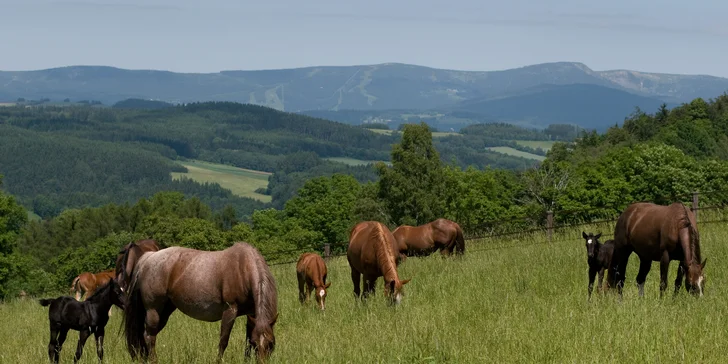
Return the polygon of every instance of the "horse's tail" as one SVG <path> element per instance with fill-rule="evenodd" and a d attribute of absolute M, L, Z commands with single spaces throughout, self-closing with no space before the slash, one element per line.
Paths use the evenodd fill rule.
<path fill-rule="evenodd" d="M 456 250 L 457 254 L 464 254 L 465 252 L 465 242 L 462 229 L 458 226 L 457 225 L 456 244 Z"/>
<path fill-rule="evenodd" d="M 73 281 L 70 289 L 70 293 L 75 295 L 76 300 L 80 300 L 79 289 L 79 285 L 80 275 L 76 276 Z"/>
<path fill-rule="evenodd" d="M 53 299 L 39 299 L 38 302 L 39 302 L 41 306 L 48 306 L 55 300 Z"/>
<path fill-rule="evenodd" d="M 127 344 L 127 349 L 133 361 L 139 354 L 145 361 L 149 353 L 144 336 L 146 311 L 142 299 L 141 291 L 136 286 L 136 280 L 132 278 L 132 282 L 129 286 L 127 298 L 124 308 L 124 332 Z"/>

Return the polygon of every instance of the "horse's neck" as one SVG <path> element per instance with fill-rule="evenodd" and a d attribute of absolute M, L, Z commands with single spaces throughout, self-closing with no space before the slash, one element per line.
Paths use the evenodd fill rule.
<path fill-rule="evenodd" d="M 386 283 L 393 280 L 398 280 L 398 277 L 396 269 L 396 265 L 394 260 L 394 256 L 392 256 L 390 247 L 389 247 L 387 242 L 382 242 L 378 249 L 379 251 L 377 255 L 378 262 L 384 278 Z"/>
<path fill-rule="evenodd" d="M 278 298 L 270 290 L 275 288 L 271 285 L 275 284 L 268 279 L 265 272 L 256 261 L 255 273 L 258 277 L 254 283 L 254 287 L 250 287 L 254 290 L 253 296 L 255 304 L 255 317 L 258 324 L 266 323 L 270 322 L 275 314 L 275 305 L 271 304 L 270 300 L 275 300 Z"/>

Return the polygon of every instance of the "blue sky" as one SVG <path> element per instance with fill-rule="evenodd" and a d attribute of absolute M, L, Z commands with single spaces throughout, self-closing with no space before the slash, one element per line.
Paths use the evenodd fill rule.
<path fill-rule="evenodd" d="M 397 62 L 460 70 L 498 70 L 545 62 L 564 61 L 583 62 L 594 70 L 623 69 L 654 72 L 728 76 L 728 24 L 722 19 L 728 12 L 728 1 L 636 1 L 616 0 L 599 2 L 570 0 L 552 1 L 428 0 L 410 1 L 282 0 L 278 1 L 216 0 L 201 1 L 181 0 L 87 0 L 71 1 L 23 0 L 0 0 L 0 32 L 3 36 L 0 70 L 27 70 L 73 65 L 105 65 L 135 69 L 160 69 L 181 72 L 212 72 L 235 69 L 267 69 L 325 65 L 349 65 Z"/>

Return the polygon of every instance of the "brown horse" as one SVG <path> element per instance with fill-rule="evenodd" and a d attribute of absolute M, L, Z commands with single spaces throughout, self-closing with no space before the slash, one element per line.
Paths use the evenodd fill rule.
<path fill-rule="evenodd" d="M 156 337 L 166 324 L 171 314 L 178 309 L 186 315 L 201 321 L 214 322 L 221 320 L 221 327 L 217 361 L 222 360 L 236 317 L 247 315 L 246 335 L 247 341 L 245 356 L 249 356 L 251 347 L 256 351 L 258 360 L 264 360 L 274 351 L 275 341 L 273 329 L 278 316 L 276 283 L 265 260 L 258 250 L 246 243 L 236 243 L 223 251 L 203 251 L 180 247 L 171 247 L 154 252 L 141 253 L 138 245 L 132 245 L 125 255 L 122 267 L 133 266 L 133 273 L 127 292 L 124 323 L 127 348 L 133 360 L 139 355 L 144 359 L 151 358 L 156 363 Z"/>
<path fill-rule="evenodd" d="M 325 300 L 327 296 L 327 290 L 330 286 L 331 282 L 326 283 L 327 273 L 327 268 L 325 262 L 318 254 L 312 253 L 303 253 L 298 260 L 296 268 L 299 291 L 299 300 L 303 305 L 310 297 L 311 291 L 316 290 L 315 298 L 321 310 L 325 310 Z"/>
<path fill-rule="evenodd" d="M 396 241 L 388 228 L 384 225 L 375 221 L 366 221 L 358 224 L 351 230 L 347 256 L 348 261 L 351 268 L 351 275 L 354 288 L 354 293 L 357 298 L 361 297 L 360 284 L 361 275 L 364 275 L 364 297 L 375 293 L 375 284 L 378 277 L 382 276 L 384 281 L 385 295 L 390 303 L 400 303 L 403 295 L 403 285 L 408 283 L 410 279 L 400 281 L 395 261 L 396 251 Z"/>
<path fill-rule="evenodd" d="M 405 260 L 407 256 L 425 256 L 431 254 L 439 249 L 442 256 L 448 256 L 454 251 L 462 255 L 465 251 L 465 244 L 462 230 L 458 224 L 452 221 L 442 218 L 430 222 L 416 227 L 405 225 L 400 226 L 395 229 L 393 234 L 397 242 L 398 252 L 399 256 L 396 263 Z"/>
<path fill-rule="evenodd" d="M 114 276 L 114 269 L 109 270 L 96 273 L 86 272 L 79 274 L 72 282 L 71 291 L 77 301 L 80 301 L 89 297 L 95 292 L 97 288 L 106 285 Z"/>
<path fill-rule="evenodd" d="M 617 221 L 615 232 L 615 250 L 608 272 L 608 282 L 611 287 L 617 287 L 621 299 L 628 259 L 632 252 L 636 253 L 640 259 L 639 272 L 636 279 L 640 296 L 644 296 L 644 283 L 651 267 L 652 261 L 660 261 L 660 297 L 667 286 L 668 269 L 671 259 L 680 261 L 675 282 L 675 294 L 679 291 L 685 273 L 687 273 L 685 280 L 686 290 L 691 293 L 702 296 L 705 283 L 703 272 L 707 258 L 701 262 L 700 243 L 694 214 L 681 203 L 674 203 L 668 206 L 663 206 L 650 203 L 634 203 L 626 208 Z"/>
<path fill-rule="evenodd" d="M 116 260 L 116 267 L 115 274 L 117 282 L 123 291 L 125 291 L 134 269 L 130 266 L 131 262 L 136 261 L 139 257 L 134 254 L 142 254 L 146 252 L 152 252 L 159 251 L 160 248 L 154 239 L 145 239 L 127 244 L 120 250 Z M 133 255 L 127 261 L 127 266 L 123 267 L 124 256 L 132 245 L 136 245 L 139 249 L 134 249 L 129 253 Z"/>

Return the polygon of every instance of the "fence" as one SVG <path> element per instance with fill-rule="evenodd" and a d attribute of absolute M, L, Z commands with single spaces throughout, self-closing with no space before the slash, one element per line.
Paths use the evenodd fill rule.
<path fill-rule="evenodd" d="M 619 213 L 597 219 L 560 225 L 555 224 L 555 216 L 584 216 L 583 212 L 596 211 L 623 211 L 627 204 L 616 206 L 602 206 L 573 210 L 547 211 L 544 217 L 528 217 L 516 219 L 487 221 L 480 224 L 471 231 L 465 231 L 465 240 L 471 242 L 468 251 L 479 251 L 508 248 L 519 245 L 527 245 L 527 241 L 536 244 L 549 244 L 557 240 L 554 236 L 560 232 L 586 226 L 599 226 L 612 227 L 617 221 Z M 728 222 L 728 216 L 723 212 L 728 206 L 728 190 L 723 191 L 697 192 L 685 195 L 662 198 L 658 201 L 646 201 L 665 205 L 674 202 L 689 203 L 691 211 L 695 214 L 697 225 L 724 222 Z M 303 250 L 297 249 L 284 251 L 268 252 L 266 259 L 273 262 L 269 265 L 295 264 L 298 260 L 285 259 L 284 256 L 299 255 L 311 249 Z M 325 244 L 317 250 L 323 252 L 322 256 L 327 262 L 330 258 L 345 256 L 345 253 L 332 254 L 331 244 Z M 500 240 L 506 241 L 509 237 L 516 241 L 511 244 L 503 243 L 488 245 L 488 241 Z M 700 196 L 709 196 L 705 199 L 713 204 L 700 207 Z M 582 241 L 581 234 L 577 239 L 570 239 L 563 237 L 557 241 Z M 700 216 L 708 216 L 714 219 L 701 220 Z M 540 239 L 534 234 L 543 234 L 544 240 Z M 604 233 L 602 237 L 610 237 L 614 234 Z M 565 218 L 564 221 L 573 221 L 574 219 Z M 476 244 L 477 249 L 472 249 L 472 244 Z M 340 244 L 346 246 L 349 242 Z M 712 216 L 708 211 L 713 211 Z"/>

